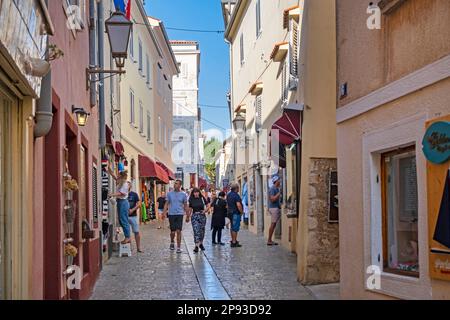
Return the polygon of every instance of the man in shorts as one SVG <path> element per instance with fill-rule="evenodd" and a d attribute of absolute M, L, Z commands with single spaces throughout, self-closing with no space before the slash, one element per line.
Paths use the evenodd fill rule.
<path fill-rule="evenodd" d="M 182 184 L 181 180 L 176 180 L 174 186 L 174 191 L 168 192 L 166 202 L 164 208 L 164 214 L 169 218 L 170 230 L 171 231 L 170 236 L 171 239 L 170 250 L 175 250 L 175 245 L 174 240 L 176 234 L 177 242 L 177 253 L 181 253 L 181 234 L 183 223 L 183 217 L 188 211 L 188 205 L 186 193 L 181 190 L 181 186 Z M 189 222 L 189 218 L 187 215 L 186 222 Z"/>
<path fill-rule="evenodd" d="M 137 211 L 138 211 L 142 204 L 142 203 L 137 193 L 131 191 L 131 184 L 132 183 L 128 182 L 129 190 L 128 196 L 129 208 L 129 213 L 128 220 L 132 230 L 135 236 L 135 239 L 137 248 L 137 252 L 141 253 L 142 252 L 141 247 L 140 235 L 139 230 L 139 220 L 137 215 Z"/>
<path fill-rule="evenodd" d="M 269 211 L 271 215 L 271 225 L 269 229 L 269 233 L 267 245 L 269 246 L 278 245 L 278 243 L 272 241 L 273 234 L 275 230 L 277 224 L 281 217 L 281 204 L 280 200 L 281 196 L 281 191 L 280 187 L 282 182 L 278 176 L 274 176 L 272 179 L 273 186 L 269 190 Z"/>
<path fill-rule="evenodd" d="M 165 225 L 164 221 L 165 222 L 164 208 L 166 201 L 166 197 L 165 192 L 162 192 L 160 196 L 157 200 L 158 206 L 158 228 L 156 229 L 161 229 Z"/>
<path fill-rule="evenodd" d="M 243 213 L 243 209 L 242 202 L 241 198 L 238 193 L 239 191 L 239 184 L 233 183 L 231 186 L 231 190 L 228 194 L 226 198 L 229 215 L 231 222 L 231 247 L 239 247 L 243 246 L 237 241 L 237 236 L 240 229 L 241 217 Z"/>

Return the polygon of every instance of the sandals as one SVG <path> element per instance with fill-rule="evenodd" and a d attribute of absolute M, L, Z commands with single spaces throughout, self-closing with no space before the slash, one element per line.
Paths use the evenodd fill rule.
<path fill-rule="evenodd" d="M 276 246 L 279 244 L 275 242 L 270 242 L 270 244 L 268 241 L 267 246 Z"/>

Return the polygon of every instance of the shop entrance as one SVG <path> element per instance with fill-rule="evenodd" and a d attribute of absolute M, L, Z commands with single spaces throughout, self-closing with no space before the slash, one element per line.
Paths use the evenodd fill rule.
<path fill-rule="evenodd" d="M 11 133 L 10 135 L 12 119 L 11 112 L 18 109 L 18 104 L 17 99 L 3 90 L 0 83 L 0 300 L 11 299 L 12 284 L 11 283 L 11 230 L 6 226 L 11 225 L 12 214 L 11 210 L 12 206 L 10 193 L 12 180 L 11 170 L 7 170 L 11 165 Z"/>

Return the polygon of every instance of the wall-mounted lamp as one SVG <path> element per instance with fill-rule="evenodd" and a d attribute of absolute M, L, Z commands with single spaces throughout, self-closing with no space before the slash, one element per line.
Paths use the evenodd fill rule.
<path fill-rule="evenodd" d="M 85 126 L 89 115 L 91 114 L 87 112 L 82 108 L 72 106 L 72 114 L 73 112 L 76 116 L 78 125 L 81 126 Z"/>
<path fill-rule="evenodd" d="M 119 70 L 105 70 L 98 68 L 93 68 L 91 67 L 86 69 L 86 90 L 88 90 L 90 82 L 95 81 L 91 79 L 91 74 L 102 74 L 106 73 L 111 74 L 124 74 L 126 70 L 122 70 L 125 64 L 125 60 L 127 57 L 129 40 L 133 24 L 122 12 L 117 11 L 112 14 L 110 18 L 105 21 L 105 26 L 109 41 L 111 50 L 111 56 L 115 61 L 116 65 Z"/>

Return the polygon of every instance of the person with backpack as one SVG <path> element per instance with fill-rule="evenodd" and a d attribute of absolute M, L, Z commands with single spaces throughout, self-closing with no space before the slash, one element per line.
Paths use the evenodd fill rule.
<path fill-rule="evenodd" d="M 201 193 L 201 192 L 198 188 L 194 188 L 192 191 L 188 201 L 190 210 L 188 217 L 192 220 L 192 224 L 194 236 L 194 240 L 195 244 L 194 253 L 199 253 L 199 247 L 203 252 L 206 248 L 203 246 L 203 242 L 205 234 L 206 222 L 207 222 L 206 213 L 208 212 L 209 208 L 207 201 Z"/>

